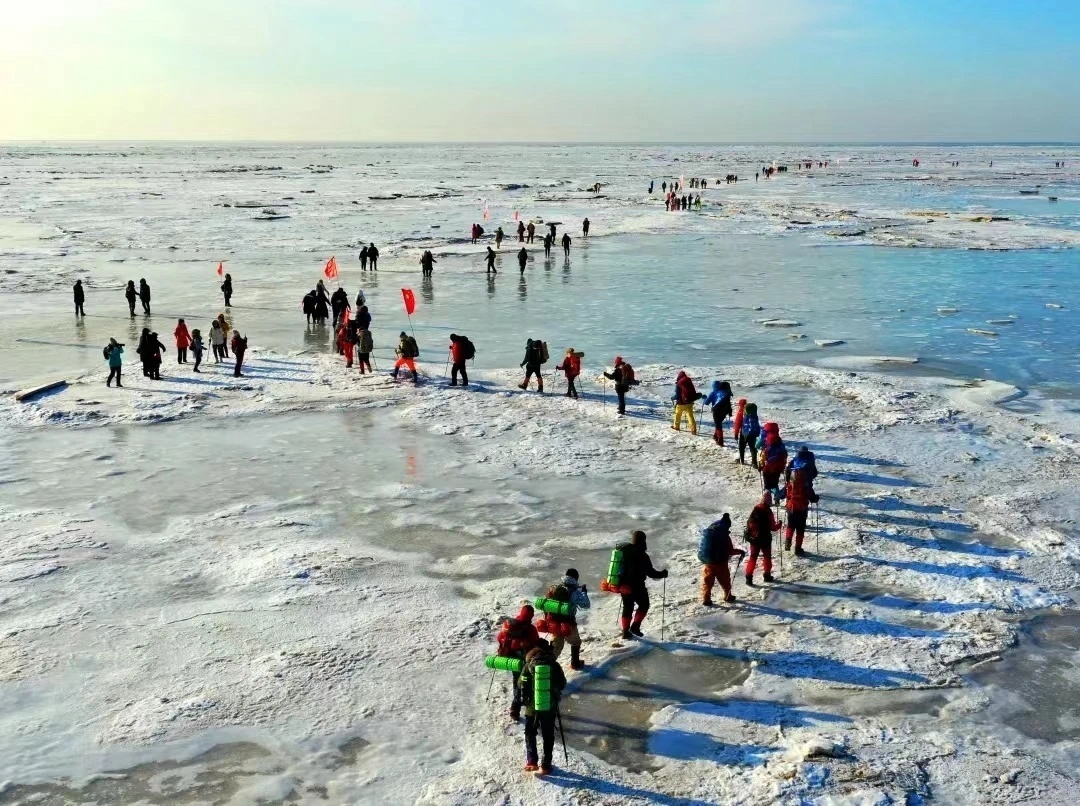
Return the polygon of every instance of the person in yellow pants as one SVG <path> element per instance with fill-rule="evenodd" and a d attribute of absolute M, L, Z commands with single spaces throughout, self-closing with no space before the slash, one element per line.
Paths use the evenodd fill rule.
<path fill-rule="evenodd" d="M 679 431 L 683 417 L 688 418 L 691 433 L 696 435 L 697 425 L 693 409 L 695 402 L 703 396 L 696 391 L 692 381 L 684 371 L 680 371 L 677 376 L 675 393 L 672 397 L 674 404 L 673 430 Z"/>

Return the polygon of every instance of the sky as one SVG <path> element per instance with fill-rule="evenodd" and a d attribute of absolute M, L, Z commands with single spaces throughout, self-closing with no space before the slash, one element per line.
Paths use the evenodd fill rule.
<path fill-rule="evenodd" d="M 549 0 L 536 4 L 466 0 L 0 0 L 0 140 L 170 140 L 706 142 L 817 141 L 1079 141 L 1080 132 L 1080 2 L 1073 0 Z"/>

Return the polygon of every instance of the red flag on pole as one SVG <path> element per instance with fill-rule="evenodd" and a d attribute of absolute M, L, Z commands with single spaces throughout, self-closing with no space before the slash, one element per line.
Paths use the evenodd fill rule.
<path fill-rule="evenodd" d="M 219 264 L 217 268 L 217 274 L 219 277 L 223 276 L 224 272 L 223 267 L 223 262 L 219 262 Z"/>
<path fill-rule="evenodd" d="M 335 257 L 331 257 L 327 262 L 324 269 L 324 275 L 329 280 L 337 279 L 338 275 L 338 269 Z"/>
<path fill-rule="evenodd" d="M 416 304 L 415 303 L 415 298 L 412 290 L 406 288 L 401 290 L 405 308 L 407 315 L 411 316 L 415 311 Z"/>

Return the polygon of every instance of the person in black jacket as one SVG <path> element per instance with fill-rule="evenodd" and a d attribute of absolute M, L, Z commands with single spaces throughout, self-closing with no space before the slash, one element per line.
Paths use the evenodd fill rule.
<path fill-rule="evenodd" d="M 135 306 L 138 295 L 135 286 L 134 281 L 129 280 L 125 290 L 125 296 L 128 303 L 131 318 L 135 318 Z"/>
<path fill-rule="evenodd" d="M 663 579 L 668 576 L 667 570 L 656 571 L 647 552 L 647 535 L 640 530 L 633 532 L 631 545 L 623 550 L 623 570 L 620 576 L 620 583 L 630 586 L 632 592 L 622 594 L 622 609 L 620 623 L 623 639 L 629 639 L 633 636 L 642 637 L 641 624 L 650 609 L 650 601 L 646 586 L 646 578 Z"/>
<path fill-rule="evenodd" d="M 84 305 L 85 295 L 81 280 L 77 280 L 73 287 L 73 296 L 76 316 L 85 316 Z"/>
<path fill-rule="evenodd" d="M 528 339 L 524 358 L 520 365 L 526 369 L 525 381 L 517 387 L 523 390 L 527 389 L 531 376 L 536 375 L 538 392 L 543 393 L 544 389 L 542 370 L 543 358 L 541 350 L 541 341 Z"/>
<path fill-rule="evenodd" d="M 151 293 L 149 285 L 145 279 L 140 279 L 138 295 L 141 301 L 143 309 L 145 315 L 150 315 L 151 311 L 150 309 Z"/>
<path fill-rule="evenodd" d="M 339 287 L 332 295 L 330 300 L 333 317 L 333 327 L 336 329 L 343 315 L 345 310 L 351 310 L 351 307 L 348 296 L 343 287 Z"/>
<path fill-rule="evenodd" d="M 231 297 L 233 293 L 231 274 L 227 273 L 226 272 L 224 280 L 220 287 L 224 297 L 224 303 L 225 307 L 231 307 Z"/>
<path fill-rule="evenodd" d="M 629 364 L 625 363 L 621 357 L 616 357 L 612 374 L 604 372 L 604 377 L 614 381 L 614 386 L 618 401 L 618 415 L 625 415 L 625 394 L 635 382 L 633 371 Z"/>
<path fill-rule="evenodd" d="M 377 271 L 377 263 L 379 256 L 379 251 L 372 242 L 370 243 L 368 249 L 368 258 L 370 265 L 372 271 Z"/>

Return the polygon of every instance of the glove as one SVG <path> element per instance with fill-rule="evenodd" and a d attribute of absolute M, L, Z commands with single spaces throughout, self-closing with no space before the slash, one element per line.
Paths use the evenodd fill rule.
<path fill-rule="evenodd" d="M 665 569 L 661 572 L 661 578 L 667 579 L 668 575 L 668 571 L 669 570 Z"/>

